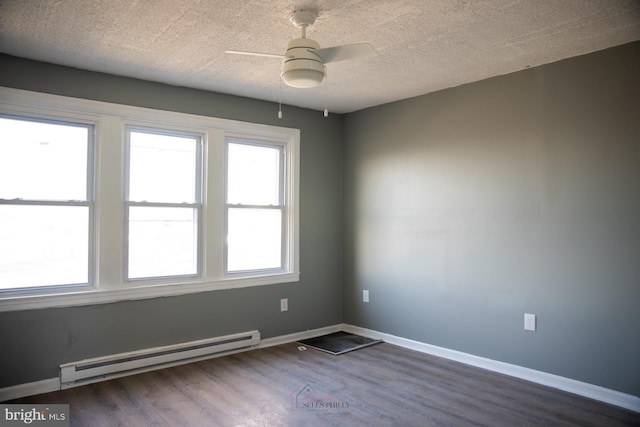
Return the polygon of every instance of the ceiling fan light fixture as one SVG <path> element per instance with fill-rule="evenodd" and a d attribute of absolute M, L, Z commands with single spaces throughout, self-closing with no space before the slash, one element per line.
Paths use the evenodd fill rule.
<path fill-rule="evenodd" d="M 284 62 L 282 66 L 281 78 L 287 85 L 296 88 L 309 88 L 317 86 L 323 81 L 325 74 L 325 67 L 319 56 L 312 52 L 319 48 L 319 44 L 314 40 L 306 38 L 299 38 L 290 41 L 288 44 Z"/>
<path fill-rule="evenodd" d="M 289 86 L 296 88 L 309 88 L 317 86 L 324 80 L 324 71 L 321 71 L 314 69 L 297 68 L 284 71 L 281 76 L 283 81 Z"/>

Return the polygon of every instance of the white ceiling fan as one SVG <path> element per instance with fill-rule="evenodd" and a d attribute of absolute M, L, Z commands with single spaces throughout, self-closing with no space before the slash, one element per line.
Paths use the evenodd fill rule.
<path fill-rule="evenodd" d="M 326 72 L 326 64 L 334 62 L 371 57 L 377 55 L 375 49 L 368 43 L 361 43 L 330 47 L 321 49 L 319 43 L 312 39 L 306 37 L 306 30 L 308 26 L 313 25 L 318 15 L 318 10 L 297 10 L 291 13 L 290 19 L 293 24 L 301 29 L 301 37 L 293 39 L 289 42 L 284 55 L 228 50 L 224 53 L 279 58 L 283 60 L 281 78 L 287 85 L 296 88 L 309 88 L 319 85 L 324 79 Z"/>

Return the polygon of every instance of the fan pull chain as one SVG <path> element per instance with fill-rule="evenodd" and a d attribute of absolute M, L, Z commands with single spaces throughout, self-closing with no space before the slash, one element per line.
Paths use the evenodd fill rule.
<path fill-rule="evenodd" d="M 328 77 L 327 68 L 325 64 L 324 68 L 325 74 L 325 102 L 324 113 L 324 117 L 328 117 L 329 113 L 327 105 L 328 99 Z"/>
<path fill-rule="evenodd" d="M 279 104 L 278 115 L 278 119 L 282 119 L 283 115 L 282 112 L 281 104 L 282 105 L 281 101 L 282 95 L 282 79 L 279 79 Z"/>

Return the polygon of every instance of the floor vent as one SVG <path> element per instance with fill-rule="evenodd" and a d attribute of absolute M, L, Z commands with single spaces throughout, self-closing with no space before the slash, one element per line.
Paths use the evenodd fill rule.
<path fill-rule="evenodd" d="M 257 330 L 242 333 L 154 348 L 147 349 L 95 358 L 60 365 L 60 374 L 61 388 L 67 388 L 163 368 L 225 355 L 255 347 L 260 343 L 260 334 Z"/>

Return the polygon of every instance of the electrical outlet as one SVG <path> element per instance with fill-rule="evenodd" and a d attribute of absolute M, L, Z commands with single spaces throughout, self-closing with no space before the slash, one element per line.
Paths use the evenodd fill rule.
<path fill-rule="evenodd" d="M 369 303 L 369 290 L 363 290 L 363 302 L 368 303 Z"/>
<path fill-rule="evenodd" d="M 288 311 L 288 298 L 284 298 L 280 300 L 280 308 L 281 312 L 285 312 Z"/>
<path fill-rule="evenodd" d="M 536 331 L 536 316 L 535 314 L 525 313 L 524 316 L 524 329 L 530 331 Z"/>

